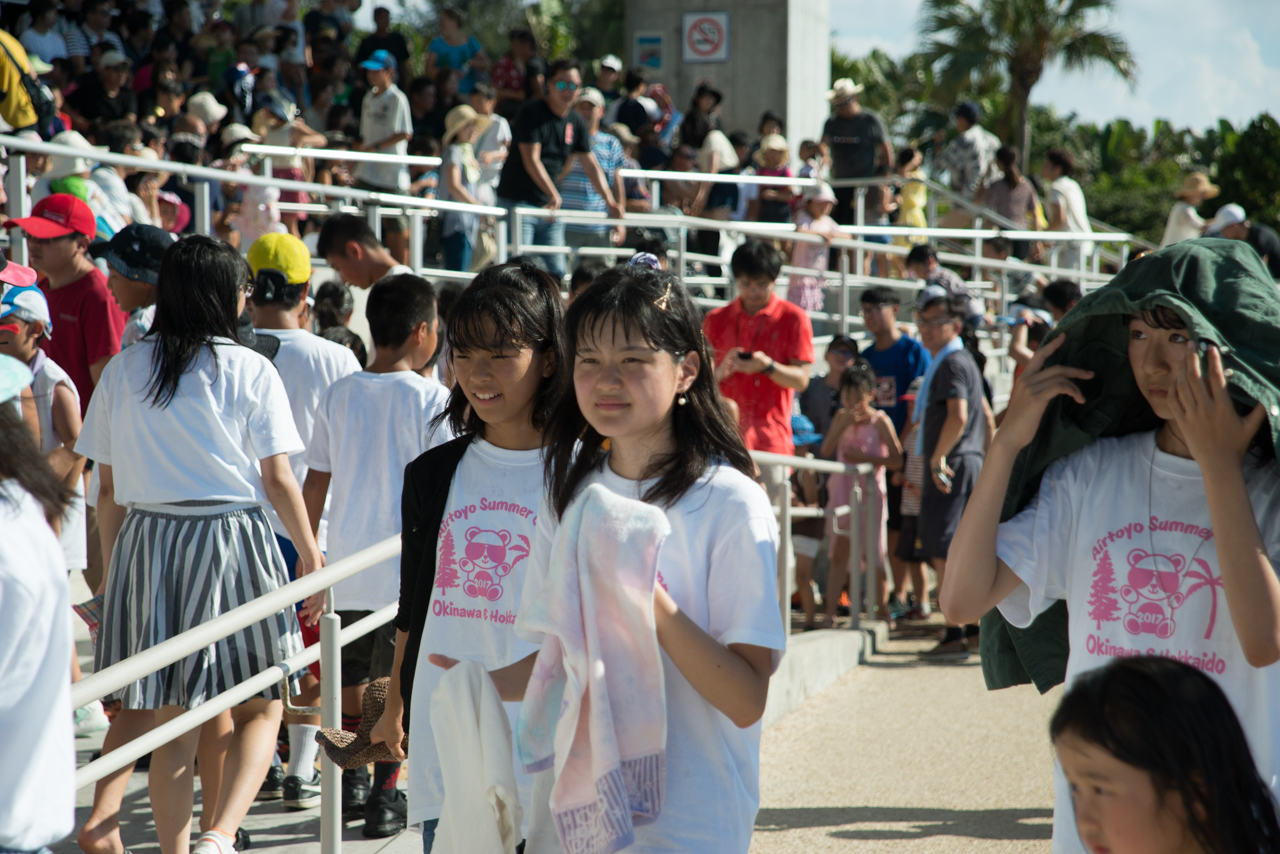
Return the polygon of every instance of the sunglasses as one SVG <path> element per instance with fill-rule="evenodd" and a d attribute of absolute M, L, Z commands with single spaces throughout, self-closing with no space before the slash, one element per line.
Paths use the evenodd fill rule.
<path fill-rule="evenodd" d="M 1171 594 L 1177 591 L 1180 585 L 1179 578 L 1176 571 L 1166 571 L 1141 568 L 1131 568 L 1128 578 L 1131 586 L 1140 589 L 1147 588 L 1155 579 L 1163 592 Z"/>
<path fill-rule="evenodd" d="M 570 81 L 559 80 L 561 81 L 555 81 L 554 86 L 557 91 L 575 91 L 579 89 L 581 84 Z"/>

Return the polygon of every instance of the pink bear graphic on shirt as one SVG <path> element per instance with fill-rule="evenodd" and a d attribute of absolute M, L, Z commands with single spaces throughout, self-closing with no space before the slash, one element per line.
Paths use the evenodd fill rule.
<path fill-rule="evenodd" d="M 527 557 L 529 551 L 527 537 L 521 535 L 519 544 L 513 545 L 510 531 L 495 531 L 472 527 L 465 532 L 464 557 L 457 563 L 467 577 L 462 586 L 465 593 L 472 598 L 496 601 L 504 595 L 502 581 L 519 561 Z M 515 556 L 508 562 L 509 553 Z"/>
<path fill-rule="evenodd" d="M 1173 613 L 1186 601 L 1186 594 L 1181 592 L 1182 572 L 1186 564 L 1186 557 L 1177 554 L 1169 555 L 1152 554 L 1136 548 L 1128 554 L 1129 569 L 1126 583 L 1120 590 L 1120 596 L 1130 607 L 1123 619 L 1123 627 L 1132 635 L 1150 633 L 1163 640 L 1171 637 L 1177 628 Z"/>

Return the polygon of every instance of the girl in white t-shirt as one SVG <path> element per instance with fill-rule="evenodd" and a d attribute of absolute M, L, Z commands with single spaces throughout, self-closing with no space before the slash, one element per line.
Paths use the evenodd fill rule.
<path fill-rule="evenodd" d="M 1079 675 L 1123 656 L 1158 655 L 1186 662 L 1212 676 L 1230 700 L 1250 742 L 1260 773 L 1276 793 L 1280 759 L 1280 590 L 1280 476 L 1263 406 L 1249 408 L 1232 402 L 1219 348 L 1209 343 L 1204 361 L 1183 317 L 1168 307 L 1158 305 L 1128 317 L 1128 360 L 1138 390 L 1162 425 L 1158 430 L 1099 440 L 1049 466 L 1031 503 L 1002 525 L 998 518 L 1018 452 L 1034 440 L 1049 401 L 1062 394 L 1083 405 L 1087 400 L 1075 381 L 1092 378 L 1092 372 L 1062 364 L 1044 368 L 1045 360 L 1062 346 L 1064 334 L 1042 346 L 1015 385 L 1004 421 L 996 433 L 952 544 L 948 564 L 958 568 L 944 580 L 939 602 L 948 619 L 971 624 L 994 606 L 1015 627 L 1024 628 L 1059 599 L 1067 601 L 1070 653 L 1065 674 L 1069 688 Z M 1059 767 L 1055 769 L 1054 852 L 1084 852 L 1072 821 L 1072 793 Z"/>
<path fill-rule="evenodd" d="M 192 235 L 167 250 L 159 273 L 156 314 L 150 334 L 109 362 L 95 390 L 75 451 L 96 461 L 101 479 L 98 513 L 108 573 L 94 669 L 100 671 L 288 583 L 288 572 L 262 505 L 271 502 L 299 553 L 299 576 L 323 565 L 287 455 L 303 450 L 282 381 L 268 359 L 237 343 L 237 323 L 244 306 L 249 269 L 235 249 L 215 238 Z M 293 608 L 287 608 L 116 692 L 124 705 L 104 746 L 104 753 L 146 727 L 144 710 L 153 710 L 156 725 L 217 696 L 242 680 L 302 651 L 302 642 Z M 234 837 L 269 768 L 282 713 L 278 684 L 232 710 L 234 726 L 221 785 L 214 798 L 212 830 L 200 835 L 195 854 L 231 854 Z M 151 802 L 162 854 L 187 854 L 192 810 L 192 764 L 200 732 L 198 728 L 153 751 L 151 763 Z"/>
<path fill-rule="evenodd" d="M 636 826 L 632 852 L 681 851 L 747 852 L 759 801 L 759 738 L 768 685 L 786 644 L 777 592 L 777 524 L 765 491 L 753 480 L 754 466 L 716 386 L 712 356 L 701 329 L 701 314 L 675 276 L 641 267 L 621 266 L 609 269 L 572 303 L 564 322 L 573 366 L 548 429 L 549 492 L 541 508 L 521 604 L 557 593 L 543 586 L 559 519 L 576 494 L 594 482 L 627 497 L 652 503 L 665 511 L 672 530 L 659 555 L 654 600 L 657 637 L 661 646 L 667 707 L 666 788 L 662 809 L 653 823 Z M 535 660 L 533 656 L 491 674 L 503 699 L 522 699 Z M 451 667 L 451 660 L 433 654 L 432 662 Z M 541 643 L 539 635 L 521 633 L 528 642 Z"/>
<path fill-rule="evenodd" d="M 444 671 L 427 662 L 431 651 L 498 669 L 536 654 L 538 646 L 516 636 L 514 625 L 544 493 L 543 434 L 556 397 L 555 370 L 567 362 L 562 327 L 563 304 L 555 278 L 527 263 L 491 267 L 479 274 L 457 298 L 449 313 L 450 361 L 456 380 L 444 418 L 460 438 L 424 454 L 406 469 L 402 506 L 401 608 L 396 620 L 396 649 L 386 707 L 371 736 L 374 742 L 385 741 L 399 759 L 405 758 L 399 746 L 406 728 L 414 732 L 410 750 L 408 824 L 423 822 L 424 851 L 430 852 L 446 794 L 430 722 L 430 698 Z M 532 777 L 519 772 L 517 779 L 524 815 L 530 816 Z M 519 714 L 520 702 L 505 704 L 513 730 Z"/>

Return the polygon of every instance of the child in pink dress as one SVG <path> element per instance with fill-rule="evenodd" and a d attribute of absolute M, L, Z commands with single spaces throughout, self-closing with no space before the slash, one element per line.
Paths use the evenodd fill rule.
<path fill-rule="evenodd" d="M 796 214 L 796 233 L 820 235 L 826 239 L 826 243 L 795 241 L 793 245 L 791 263 L 793 267 L 826 271 L 829 263 L 829 245 L 832 238 L 840 236 L 839 227 L 830 215 L 836 200 L 833 190 L 824 182 L 808 189 L 803 198 L 803 204 Z M 824 279 L 821 275 L 803 274 L 790 275 L 786 299 L 808 311 L 822 311 L 824 307 Z"/>
<path fill-rule="evenodd" d="M 857 475 L 865 503 L 869 503 L 872 513 L 871 529 L 875 542 L 876 566 L 866 568 L 875 572 L 877 604 L 876 618 L 888 620 L 888 587 L 886 582 L 887 550 L 887 516 L 886 467 L 896 469 L 903 464 L 902 449 L 891 420 L 887 414 L 873 406 L 875 391 L 875 373 L 869 363 L 859 357 L 841 374 L 840 391 L 843 408 L 837 412 L 823 442 L 821 456 L 828 457 L 834 452 L 836 461 L 849 464 L 870 463 L 875 467 L 871 476 Z M 827 626 L 833 626 L 836 608 L 847 577 L 850 560 L 849 516 L 828 517 L 831 562 L 825 601 Z M 855 476 L 850 474 L 832 475 L 828 485 L 828 510 L 848 504 Z M 856 585 L 851 585 L 851 608 L 857 609 Z"/>

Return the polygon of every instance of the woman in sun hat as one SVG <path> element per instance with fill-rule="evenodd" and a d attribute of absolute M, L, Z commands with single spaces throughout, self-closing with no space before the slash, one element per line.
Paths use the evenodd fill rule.
<path fill-rule="evenodd" d="M 490 120 L 467 105 L 453 107 L 446 115 L 442 159 L 437 196 L 440 200 L 478 204 L 477 196 L 480 176 L 480 167 L 473 150 L 472 141 L 487 128 Z M 465 272 L 470 270 L 472 253 L 477 241 L 479 229 L 479 215 L 472 213 L 453 211 L 443 211 L 441 219 L 442 242 L 446 269 Z"/>
<path fill-rule="evenodd" d="M 1182 188 L 1176 195 L 1177 199 L 1169 214 L 1160 247 L 1163 248 L 1177 242 L 1202 236 L 1208 224 L 1195 210 L 1200 204 L 1219 195 L 1220 189 L 1217 185 L 1211 183 L 1205 173 L 1196 171 L 1185 176 Z"/>
<path fill-rule="evenodd" d="M 252 118 L 253 132 L 260 136 L 265 144 L 295 148 L 322 147 L 327 143 L 325 136 L 307 126 L 302 120 L 297 106 L 278 90 L 261 93 L 255 100 L 256 109 Z M 309 181 L 302 156 L 294 154 L 273 160 L 272 177 L 296 181 Z M 280 213 L 280 219 L 294 236 L 299 236 L 298 223 L 307 218 L 306 212 L 290 211 Z M 294 190 L 280 190 L 280 203 L 307 204 L 310 200 L 308 193 Z"/>
<path fill-rule="evenodd" d="M 808 311 L 822 311 L 824 306 L 824 278 L 821 274 L 827 270 L 829 265 L 829 243 L 806 242 L 797 240 L 793 244 L 791 262 L 793 267 L 822 271 L 818 274 L 808 273 L 790 276 L 786 299 Z M 821 182 L 815 186 L 806 188 L 795 220 L 797 233 L 820 235 L 828 241 L 840 235 L 838 225 L 830 215 L 836 200 L 834 192 L 828 184 Z"/>
<path fill-rule="evenodd" d="M 768 134 L 761 139 L 759 149 L 753 157 L 755 164 L 755 173 L 760 176 L 780 176 L 791 177 L 792 173 L 789 167 L 790 150 L 786 140 L 781 134 Z M 789 222 L 792 216 L 791 203 L 795 195 L 792 186 L 759 186 L 758 200 L 754 204 L 757 210 L 756 215 L 747 217 L 763 222 Z"/>

